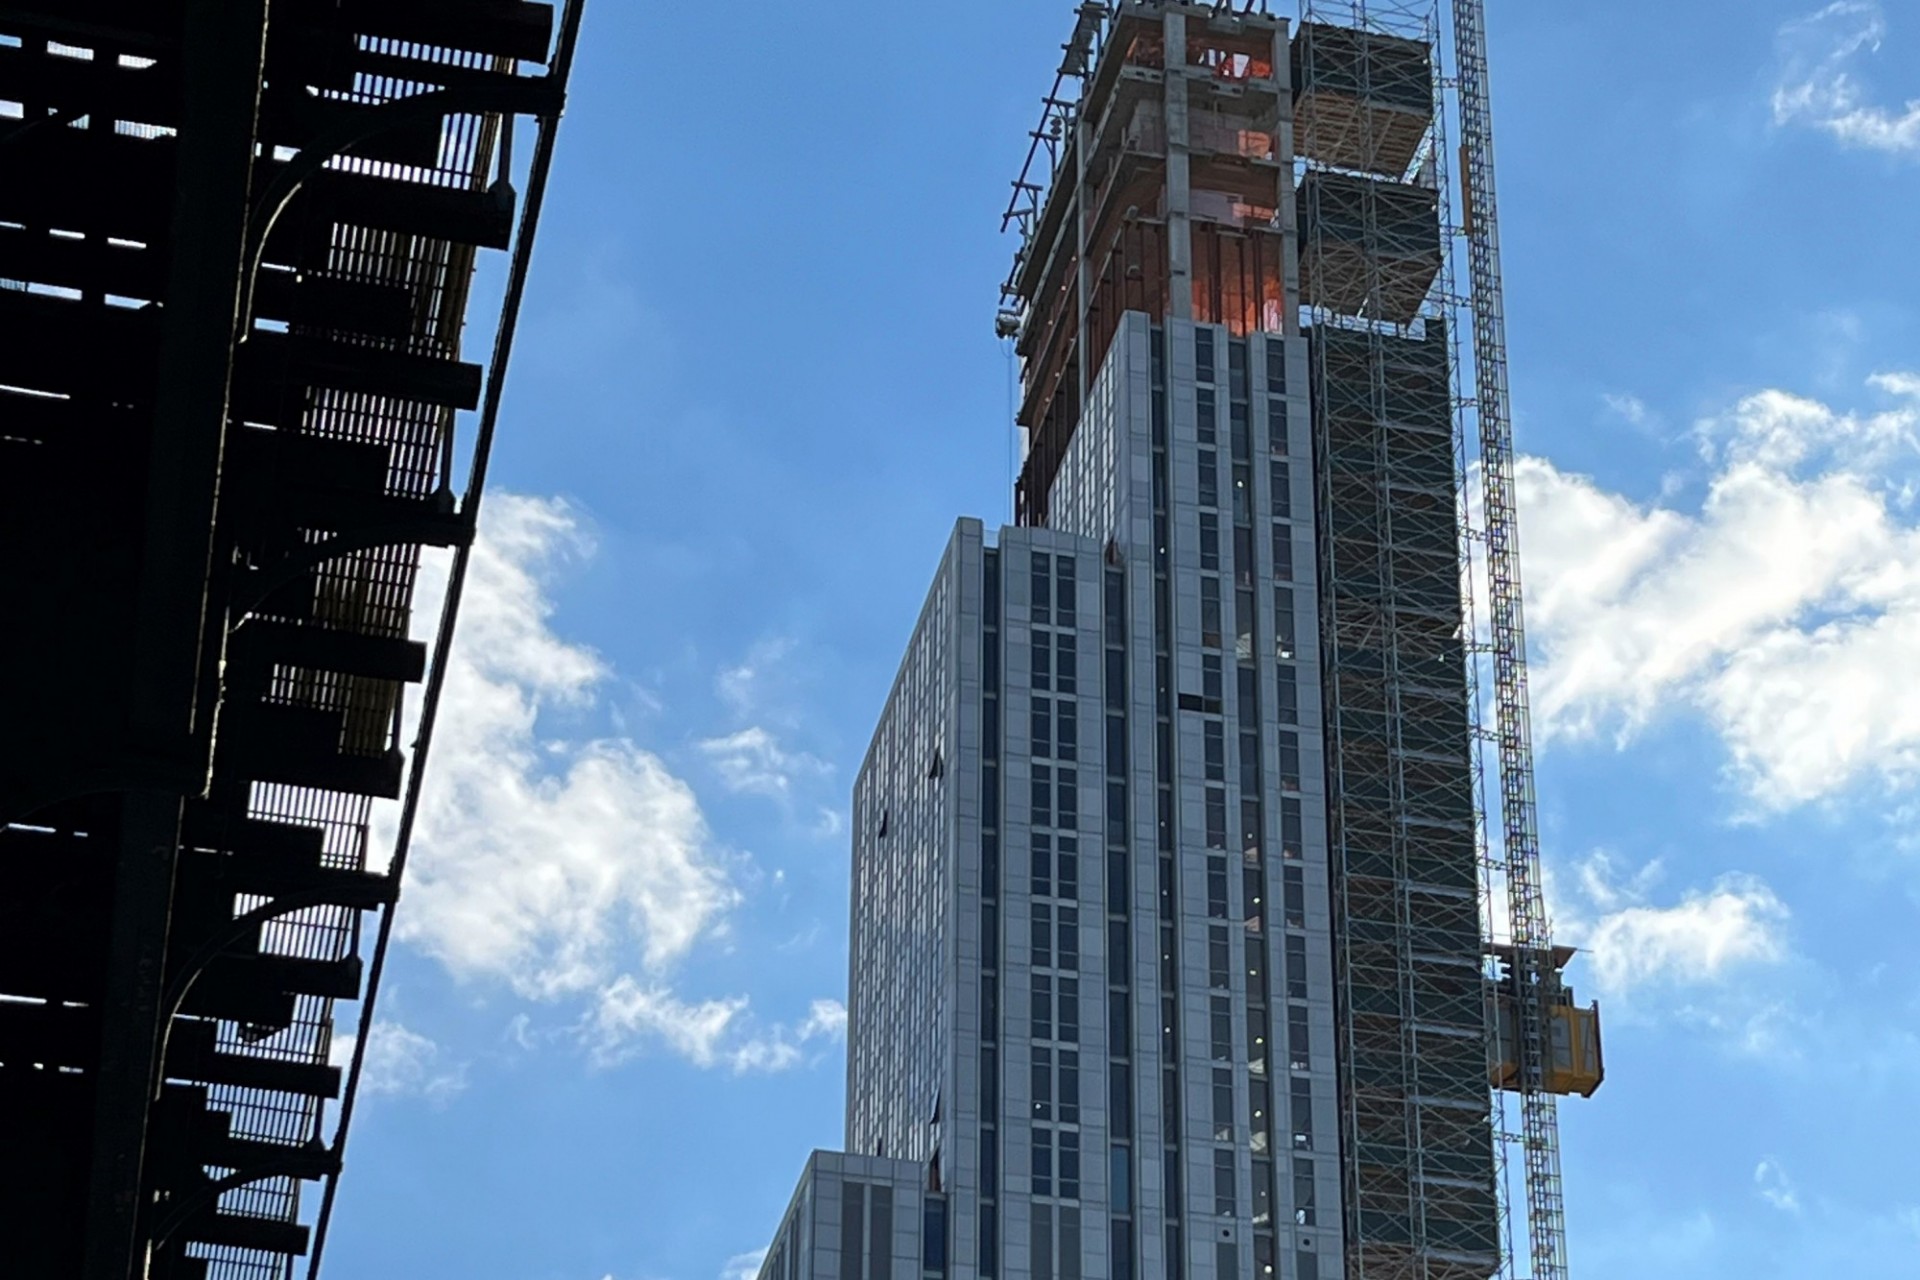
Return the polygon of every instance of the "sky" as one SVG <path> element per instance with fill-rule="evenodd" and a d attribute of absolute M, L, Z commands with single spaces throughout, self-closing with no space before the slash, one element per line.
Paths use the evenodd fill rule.
<path fill-rule="evenodd" d="M 485 515 L 325 1264 L 334 1280 L 408 1274 L 488 1280 L 731 1280 L 752 1275 L 810 1148 L 839 1145 L 843 1100 L 849 787 L 952 520 L 1009 515 L 1010 360 L 991 323 L 1011 250 L 998 219 L 1071 19 L 1069 3 L 590 4 L 505 404 Z M 1920 881 L 1920 312 L 1913 209 L 1920 204 L 1920 9 L 1890 0 L 1621 0 L 1488 3 L 1543 840 L 1558 939 L 1586 948 L 1570 976 L 1604 1011 L 1609 1082 L 1560 1110 L 1570 1254 L 1578 1280 L 1913 1274 L 1920 1243 L 1920 953 L 1911 945 Z"/>

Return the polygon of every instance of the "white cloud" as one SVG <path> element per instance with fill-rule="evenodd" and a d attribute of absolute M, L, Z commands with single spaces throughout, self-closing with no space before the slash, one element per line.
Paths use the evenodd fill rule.
<path fill-rule="evenodd" d="M 1731 875 L 1720 878 L 1708 892 L 1688 892 L 1679 903 L 1665 907 L 1634 905 L 1601 916 L 1586 935 L 1585 948 L 1590 954 L 1592 968 L 1602 993 L 1622 993 L 1643 985 L 1715 981 L 1741 965 L 1777 961 L 1786 955 L 1781 929 L 1789 915 L 1786 908 L 1766 885 L 1749 877 Z"/>
<path fill-rule="evenodd" d="M 443 1103 L 466 1088 L 467 1063 L 448 1063 L 441 1047 L 434 1041 L 395 1022 L 375 1020 L 369 1032 L 359 1089 L 366 1096 L 420 1097 L 435 1103 Z M 356 1036 L 348 1034 L 336 1036 L 331 1046 L 330 1061 L 343 1069 L 349 1064 L 355 1050 Z"/>
<path fill-rule="evenodd" d="M 1781 391 L 1761 391 L 1694 429 L 1711 474 L 1698 512 L 1633 502 L 1539 458 L 1520 459 L 1516 470 L 1527 587 L 1536 727 L 1543 742 L 1611 733 L 1622 742 L 1677 706 L 1703 714 L 1727 743 L 1732 775 L 1757 809 L 1782 809 L 1825 797 L 1868 778 L 1896 788 L 1920 777 L 1920 685 L 1899 675 L 1920 642 L 1920 530 L 1912 524 L 1920 375 L 1893 372 L 1872 379 L 1873 390 L 1897 401 L 1869 413 L 1850 412 Z"/>
<path fill-rule="evenodd" d="M 591 549 L 573 512 L 562 502 L 500 493 L 490 498 L 471 562 L 398 923 L 402 938 L 439 959 L 457 976 L 502 978 L 525 996 L 544 998 L 596 989 L 611 978 L 626 948 L 636 945 L 650 971 L 665 968 L 717 927 L 738 896 L 715 849 L 696 798 L 656 757 L 621 737 L 543 743 L 535 730 L 543 707 L 587 707 L 610 672 L 600 656 L 553 633 L 545 577 L 556 566 Z"/>
<path fill-rule="evenodd" d="M 623 736 L 550 739 L 540 733 L 543 710 L 588 710 L 614 674 L 598 654 L 555 633 L 549 583 L 553 571 L 592 550 L 575 513 L 559 500 L 491 495 L 471 562 L 397 925 L 402 937 L 462 979 L 501 981 L 527 999 L 588 1001 L 577 1035 L 599 1065 L 620 1061 L 653 1044 L 703 1067 L 774 1072 L 804 1061 L 805 1047 L 834 1035 L 833 1002 L 817 1002 L 801 1025 L 754 1031 L 745 996 L 690 1000 L 674 988 L 675 968 L 702 938 L 717 935 L 740 897 L 692 790 L 654 756 Z M 432 1069 L 438 1049 L 398 1028 L 381 1045 L 385 1076 L 407 1089 L 449 1088 Z M 786 754 L 772 740 L 736 735 L 731 744 L 746 788 L 763 785 L 762 773 L 784 767 L 793 777 L 818 765 L 810 756 Z M 428 626 L 446 586 L 444 564 L 424 568 L 417 616 Z M 526 1049 L 536 1040 L 523 1013 L 508 1024 L 506 1037 Z"/>
<path fill-rule="evenodd" d="M 582 1033 L 597 1064 L 608 1067 L 638 1056 L 652 1043 L 661 1043 L 700 1067 L 726 1069 L 735 1074 L 775 1073 L 802 1063 L 807 1044 L 844 1037 L 847 1012 L 836 1000 L 814 1000 L 806 1019 L 793 1029 L 777 1026 L 756 1034 L 745 1025 L 748 1001 L 743 997 L 688 1003 L 664 987 L 622 975 L 602 990 Z"/>
<path fill-rule="evenodd" d="M 1735 873 L 1722 876 L 1706 890 L 1689 890 L 1667 905 L 1657 905 L 1652 896 L 1664 873 L 1657 861 L 1624 876 L 1604 851 L 1575 866 L 1573 877 L 1551 876 L 1547 885 L 1557 920 L 1557 936 L 1585 952 L 1587 970 L 1603 998 L 1656 996 L 1671 1007 L 1676 999 L 1694 1015 L 1710 1021 L 1722 1016 L 1686 1002 L 1699 1000 L 1701 992 L 1752 966 L 1780 963 L 1787 958 L 1788 909 L 1767 885 L 1754 877 Z"/>
<path fill-rule="evenodd" d="M 1920 100 L 1909 100 L 1897 109 L 1878 104 L 1856 76 L 1855 68 L 1862 56 L 1877 53 L 1887 33 L 1887 23 L 1878 0 L 1839 0 L 1782 28 L 1779 39 L 1783 67 L 1771 101 L 1775 124 L 1804 124 L 1826 131 L 1846 146 L 1896 153 L 1920 153 Z"/>
<path fill-rule="evenodd" d="M 771 731 L 755 726 L 727 735 L 702 741 L 699 746 L 730 791 L 759 795 L 781 801 L 790 799 L 797 781 L 827 777 L 832 770 L 825 762 L 807 753 L 784 749 Z"/>
<path fill-rule="evenodd" d="M 724 1263 L 718 1280 L 755 1280 L 764 1262 L 768 1249 L 762 1248 L 732 1256 Z"/>
<path fill-rule="evenodd" d="M 806 1040 L 824 1038 L 836 1040 L 843 1039 L 847 1030 L 848 1011 L 840 1001 L 828 998 L 815 1000 L 812 1004 L 807 1018 L 798 1029 L 799 1039 Z"/>
<path fill-rule="evenodd" d="M 1794 1186 L 1777 1161 L 1771 1158 L 1760 1160 L 1754 1171 L 1753 1178 L 1757 1194 L 1776 1209 L 1790 1213 L 1799 1213 L 1802 1207 Z"/>

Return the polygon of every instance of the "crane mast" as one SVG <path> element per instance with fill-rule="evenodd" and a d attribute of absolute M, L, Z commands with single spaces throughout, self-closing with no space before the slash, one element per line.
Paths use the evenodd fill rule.
<path fill-rule="evenodd" d="M 1508 973 L 1515 1010 L 1527 1223 L 1533 1280 L 1565 1280 L 1568 1274 L 1555 1095 L 1548 1087 L 1549 996 L 1557 982 L 1551 960 L 1553 948 L 1543 889 L 1533 771 L 1512 433 L 1483 0 L 1452 0 L 1457 112 L 1461 139 L 1460 166 L 1472 318 L 1475 403 L 1486 571 L 1487 639 L 1495 692 L 1494 740 L 1498 754 L 1502 842 L 1499 866 L 1504 882 L 1511 955 Z"/>

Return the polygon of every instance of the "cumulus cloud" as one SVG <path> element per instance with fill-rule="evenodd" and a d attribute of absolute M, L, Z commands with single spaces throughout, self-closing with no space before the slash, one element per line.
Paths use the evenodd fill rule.
<path fill-rule="evenodd" d="M 611 979 L 626 947 L 637 943 L 644 965 L 656 971 L 685 955 L 701 936 L 714 930 L 738 897 L 691 789 L 652 754 L 621 737 L 543 742 L 536 726 L 545 707 L 588 707 L 610 671 L 596 652 L 555 635 L 544 575 L 591 548 L 574 512 L 562 502 L 503 494 L 491 497 L 473 555 L 408 871 L 407 897 L 397 922 L 402 938 L 439 959 L 456 975 L 502 978 L 523 995 L 540 998 L 593 990 Z"/>
<path fill-rule="evenodd" d="M 1771 102 L 1775 123 L 1812 126 L 1830 134 L 1844 145 L 1890 153 L 1920 154 L 1920 100 L 1909 100 L 1897 108 L 1879 104 L 1855 72 L 1863 58 L 1877 52 L 1887 34 L 1887 23 L 1878 0 L 1840 0 L 1787 25 L 1780 30 L 1781 72 Z"/>
<path fill-rule="evenodd" d="M 1698 511 L 1634 501 L 1537 457 L 1520 459 L 1516 470 L 1527 583 L 1535 721 L 1542 741 L 1609 734 L 1623 742 L 1674 707 L 1689 707 L 1709 720 L 1728 746 L 1731 774 L 1758 811 L 1783 809 L 1823 798 L 1868 778 L 1898 788 L 1920 776 L 1920 686 L 1900 674 L 1920 646 L 1920 533 L 1911 516 L 1920 430 L 1920 375 L 1877 375 L 1870 387 L 1883 406 L 1856 413 L 1781 391 L 1761 391 L 1695 428 L 1709 476 Z"/>
<path fill-rule="evenodd" d="M 845 1036 L 846 1010 L 835 1000 L 815 1000 L 806 1019 L 793 1028 L 778 1026 L 758 1033 L 746 1025 L 747 1000 L 741 997 L 689 1003 L 666 988 L 624 974 L 600 992 L 595 1008 L 582 1030 L 595 1062 L 605 1067 L 641 1055 L 650 1042 L 661 1042 L 699 1067 L 725 1069 L 737 1074 L 780 1072 L 803 1062 L 808 1045 Z"/>
<path fill-rule="evenodd" d="M 675 989 L 676 970 L 701 940 L 721 933 L 740 894 L 693 791 L 657 757 L 623 736 L 543 737 L 543 712 L 589 710 L 614 673 L 600 655 L 554 631 L 551 575 L 593 549 L 577 514 L 562 501 L 498 493 L 490 498 L 471 561 L 397 924 L 400 937 L 462 979 L 500 982 L 527 1000 L 575 1000 L 588 1009 L 579 1035 L 595 1061 L 609 1064 L 658 1045 L 700 1066 L 746 1071 L 783 1069 L 804 1060 L 803 1047 L 831 1035 L 818 1002 L 800 1025 L 754 1032 L 745 996 L 690 1000 Z M 396 1027 L 379 1044 L 386 1078 L 434 1087 L 432 1043 Z M 758 786 L 756 769 L 806 769 L 812 760 L 746 741 L 733 744 L 745 757 L 743 781 Z M 445 565 L 424 568 L 417 617 L 432 619 L 445 589 Z M 524 1047 L 532 1040 L 524 1015 L 509 1025 L 509 1035 Z"/>
<path fill-rule="evenodd" d="M 418 1097 L 442 1104 L 466 1088 L 467 1063 L 449 1062 L 441 1046 L 429 1038 L 392 1021 L 376 1020 L 369 1030 L 359 1089 L 364 1096 Z M 357 1038 L 350 1034 L 335 1037 L 329 1059 L 343 1069 L 351 1062 Z"/>
<path fill-rule="evenodd" d="M 714 767 L 729 790 L 738 793 L 754 794 L 780 801 L 790 800 L 797 782 L 829 776 L 831 769 L 825 762 L 807 753 L 784 748 L 774 734 L 756 725 L 731 734 L 702 741 L 699 748 Z"/>

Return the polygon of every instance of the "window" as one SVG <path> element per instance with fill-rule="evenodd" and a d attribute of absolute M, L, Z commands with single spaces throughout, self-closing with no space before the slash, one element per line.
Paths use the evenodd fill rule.
<path fill-rule="evenodd" d="M 1214 450 L 1203 448 L 1198 451 L 1198 482 L 1199 504 L 1204 507 L 1218 507 L 1218 470 L 1217 455 Z"/>
<path fill-rule="evenodd" d="M 1197 389 L 1197 407 L 1196 434 L 1199 441 L 1204 444 L 1211 444 L 1215 442 L 1218 413 L 1216 393 L 1213 388 L 1204 386 Z"/>
<path fill-rule="evenodd" d="M 1232 1074 L 1229 1069 L 1214 1069 L 1212 1073 L 1211 1098 L 1212 1106 L 1213 1140 L 1221 1142 L 1232 1142 L 1234 1137 L 1234 1104 Z"/>
<path fill-rule="evenodd" d="M 1223 723 L 1216 719 L 1209 719 L 1203 723 L 1202 729 L 1205 775 L 1208 781 L 1225 782 L 1225 736 Z"/>
<path fill-rule="evenodd" d="M 1255 1077 L 1249 1079 L 1249 1112 L 1250 1122 L 1255 1132 L 1257 1144 L 1263 1145 L 1270 1116 L 1270 1082 L 1263 1078 Z"/>
<path fill-rule="evenodd" d="M 1046 553 L 1036 552 L 1032 554 L 1030 580 L 1030 614 L 1033 622 L 1043 624 L 1049 622 L 1050 574 L 1050 557 Z"/>
<path fill-rule="evenodd" d="M 944 1273 L 947 1269 L 947 1208 L 945 1198 L 929 1194 L 923 1201 L 923 1227 L 922 1231 L 923 1269 Z"/>
<path fill-rule="evenodd" d="M 1055 670 L 1057 678 L 1056 688 L 1058 692 L 1071 694 L 1077 692 L 1077 666 L 1076 637 L 1071 634 L 1056 635 L 1056 655 Z"/>
<path fill-rule="evenodd" d="M 1294 558 L 1290 523 L 1275 522 L 1272 527 L 1273 576 L 1281 581 L 1292 581 L 1294 577 Z"/>
<path fill-rule="evenodd" d="M 1051 675 L 1051 661 L 1052 647 L 1049 632 L 1034 632 L 1031 644 L 1031 687 L 1037 690 L 1045 690 L 1050 687 Z"/>
<path fill-rule="evenodd" d="M 1220 583 L 1217 577 L 1203 576 L 1200 581 L 1200 628 L 1202 645 L 1211 648 L 1220 648 L 1222 644 L 1222 613 Z"/>
<path fill-rule="evenodd" d="M 1072 699 L 1061 699 L 1057 704 L 1056 754 L 1059 759 L 1069 761 L 1077 760 L 1077 702 Z"/>
<path fill-rule="evenodd" d="M 1293 1144 L 1296 1149 L 1310 1149 L 1313 1144 L 1313 1127 L 1311 1085 L 1309 1080 L 1303 1077 L 1296 1076 L 1291 1079 L 1291 1118 L 1293 1137 Z"/>
<path fill-rule="evenodd" d="M 1205 827 L 1207 848 L 1224 850 L 1227 846 L 1227 829 L 1225 792 L 1223 788 L 1209 787 L 1206 792 L 1205 803 Z"/>
<path fill-rule="evenodd" d="M 1286 385 L 1286 372 L 1285 347 L 1279 340 L 1269 339 L 1265 345 L 1266 382 L 1268 392 L 1272 394 L 1283 393 Z"/>
<path fill-rule="evenodd" d="M 1302 858 L 1303 830 L 1301 803 L 1298 799 L 1281 798 L 1282 854 L 1284 859 L 1295 860 Z"/>
<path fill-rule="evenodd" d="M 1031 908 L 1030 935 L 1031 939 L 1030 962 L 1035 967 L 1052 967 L 1051 937 L 1052 933 L 1050 909 L 1043 903 L 1034 903 Z"/>
<path fill-rule="evenodd" d="M 1231 1216 L 1237 1213 L 1236 1154 L 1231 1148 L 1214 1149 L 1214 1210 L 1215 1214 Z M 1231 1269 L 1225 1274 L 1232 1274 Z"/>
<path fill-rule="evenodd" d="M 1031 1069 L 1030 1073 L 1032 1116 L 1035 1121 L 1046 1121 L 1052 1119 L 1052 1093 L 1053 1071 L 1051 1051 L 1045 1047 L 1035 1046 L 1031 1052 Z"/>
<path fill-rule="evenodd" d="M 1030 748 L 1033 756 L 1043 758 L 1053 754 L 1051 744 L 1052 704 L 1049 699 L 1037 696 L 1032 699 L 1030 710 Z"/>
<path fill-rule="evenodd" d="M 1058 1026 L 1057 1039 L 1066 1043 L 1078 1043 L 1078 982 L 1077 978 L 1061 977 L 1058 981 L 1058 1005 L 1057 1010 Z"/>
<path fill-rule="evenodd" d="M 1032 1132 L 1031 1158 L 1030 1169 L 1032 1182 L 1031 1189 L 1034 1195 L 1051 1195 L 1053 1191 L 1053 1155 L 1052 1144 L 1053 1134 L 1050 1130 L 1036 1127 Z"/>
<path fill-rule="evenodd" d="M 1315 1187 L 1314 1164 L 1311 1158 L 1295 1157 L 1292 1163 L 1293 1198 L 1295 1223 L 1300 1226 L 1315 1226 Z"/>
<path fill-rule="evenodd" d="M 1279 720 L 1284 724 L 1299 724 L 1299 697 L 1297 671 L 1294 667 L 1284 662 L 1276 665 L 1276 701 Z"/>
<path fill-rule="evenodd" d="M 1054 1025 L 1052 1002 L 1052 980 L 1044 975 L 1035 974 L 1031 976 L 1030 999 L 1030 1036 L 1037 1040 L 1049 1040 L 1053 1038 Z"/>
<path fill-rule="evenodd" d="M 1307 1006 L 1291 1003 L 1288 1007 L 1288 1062 L 1290 1071 L 1305 1071 L 1310 1069 L 1310 1028 Z"/>
<path fill-rule="evenodd" d="M 1231 1010 L 1228 1000 L 1223 997 L 1213 997 L 1210 1001 L 1209 1017 L 1212 1061 L 1227 1062 L 1233 1059 Z"/>
<path fill-rule="evenodd" d="M 1033 768 L 1030 791 L 1031 821 L 1038 826 L 1052 825 L 1051 801 L 1052 797 L 1052 772 L 1048 767 L 1036 764 Z"/>
<path fill-rule="evenodd" d="M 1208 952 L 1209 956 L 1209 987 L 1224 990 L 1230 987 L 1230 949 L 1224 928 L 1214 927 L 1209 930 Z"/>
<path fill-rule="evenodd" d="M 1290 519 L 1292 515 L 1291 490 L 1291 473 L 1289 463 L 1282 459 L 1276 458 L 1269 461 L 1270 497 L 1273 517 L 1280 520 Z M 1276 442 L 1281 438 L 1280 433 L 1283 420 L 1276 415 L 1273 420 Z"/>
<path fill-rule="evenodd" d="M 1196 381 L 1203 383 L 1213 383 L 1215 379 L 1215 347 L 1214 332 L 1209 328 L 1200 327 L 1194 330 L 1194 343 L 1196 374 Z"/>
<path fill-rule="evenodd" d="M 1059 1122 L 1066 1124 L 1079 1124 L 1079 1056 L 1076 1051 L 1062 1050 L 1059 1056 L 1059 1077 L 1057 1094 Z"/>
<path fill-rule="evenodd" d="M 1290 588 L 1276 587 L 1274 593 L 1275 634 L 1276 658 L 1289 661 L 1295 657 L 1296 645 L 1296 627 L 1294 595 Z"/>
<path fill-rule="evenodd" d="M 1305 929 L 1303 870 L 1300 866 L 1286 866 L 1283 870 L 1283 904 L 1285 915 L 1285 923 L 1288 928 Z"/>
<path fill-rule="evenodd" d="M 1286 939 L 1286 978 L 1288 998 L 1302 1000 L 1308 999 L 1306 967 L 1305 938 L 1298 935 L 1289 935 Z"/>
<path fill-rule="evenodd" d="M 1131 1169 L 1130 1152 L 1127 1147 L 1116 1144 L 1110 1147 L 1109 1176 L 1109 1195 L 1112 1211 L 1116 1214 L 1131 1214 Z"/>
<path fill-rule="evenodd" d="M 1063 768 L 1058 771 L 1058 810 L 1054 824 L 1061 829 L 1071 830 L 1077 828 L 1077 770 Z"/>
<path fill-rule="evenodd" d="M 1078 908 L 1062 906 L 1058 910 L 1058 926 L 1056 940 L 1056 967 L 1063 971 L 1075 971 L 1078 967 Z"/>
<path fill-rule="evenodd" d="M 1056 896 L 1062 899 L 1072 900 L 1078 898 L 1077 869 L 1077 837 L 1063 836 L 1059 840 L 1058 871 Z"/>
<path fill-rule="evenodd" d="M 1131 1137 L 1131 1105 L 1130 1068 L 1125 1062 L 1113 1062 L 1108 1065 L 1109 1082 L 1108 1113 L 1107 1120 L 1111 1136 L 1122 1139 Z M 1125 1043 L 1124 1038 L 1117 1043 Z"/>
<path fill-rule="evenodd" d="M 1051 872 L 1052 868 L 1052 854 L 1051 839 L 1046 833 L 1035 833 L 1030 837 L 1031 847 L 1031 892 L 1037 896 L 1051 896 L 1052 890 Z"/>
<path fill-rule="evenodd" d="M 1076 595 L 1075 560 L 1066 555 L 1061 555 L 1056 562 L 1056 586 L 1055 621 L 1058 626 L 1067 627 L 1075 625 L 1076 617 Z"/>
<path fill-rule="evenodd" d="M 1220 545 L 1218 516 L 1210 512 L 1200 512 L 1199 517 L 1199 551 L 1200 567 L 1203 571 L 1216 572 L 1220 569 Z"/>
<path fill-rule="evenodd" d="M 1080 1195 L 1080 1162 L 1079 1133 L 1072 1131 L 1061 1131 L 1056 1135 L 1058 1151 L 1059 1196 L 1064 1199 L 1078 1199 Z"/>
<path fill-rule="evenodd" d="M 1300 786 L 1301 763 L 1298 734 L 1283 729 L 1278 736 L 1278 761 L 1280 787 L 1289 790 L 1298 790 Z"/>

